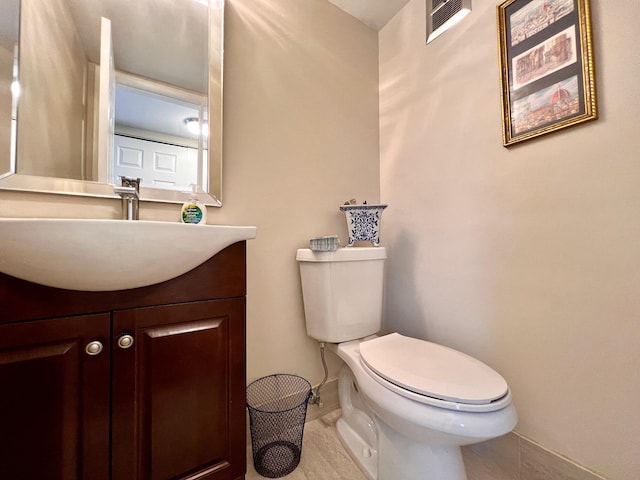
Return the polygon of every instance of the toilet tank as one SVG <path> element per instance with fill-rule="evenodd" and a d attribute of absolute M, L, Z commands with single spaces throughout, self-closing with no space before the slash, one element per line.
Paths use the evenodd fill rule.
<path fill-rule="evenodd" d="M 384 266 L 386 251 L 384 247 L 345 247 L 332 252 L 318 252 L 307 249 L 299 249 L 296 256 L 300 269 L 307 333 L 311 337 L 319 341 L 337 343 L 361 338 L 378 332 L 381 327 L 383 294 Z"/>

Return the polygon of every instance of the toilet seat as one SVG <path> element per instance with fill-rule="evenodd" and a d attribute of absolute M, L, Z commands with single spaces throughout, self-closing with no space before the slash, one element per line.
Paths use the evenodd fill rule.
<path fill-rule="evenodd" d="M 359 349 L 363 367 L 382 385 L 403 396 L 419 402 L 453 410 L 480 412 L 494 411 L 503 408 L 511 402 L 511 396 L 507 383 L 497 372 L 478 360 L 455 350 L 433 343 L 394 333 L 360 342 Z"/>

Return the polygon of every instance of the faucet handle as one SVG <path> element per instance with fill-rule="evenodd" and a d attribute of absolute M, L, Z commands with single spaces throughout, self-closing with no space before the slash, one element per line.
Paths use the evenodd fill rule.
<path fill-rule="evenodd" d="M 138 193 L 139 191 L 141 180 L 141 178 L 135 178 L 123 176 L 121 176 L 121 186 L 124 187 L 131 187 L 135 188 Z"/>
<path fill-rule="evenodd" d="M 133 198 L 137 199 L 140 197 L 136 188 L 132 186 L 115 186 L 114 188 L 114 192 L 124 198 Z"/>

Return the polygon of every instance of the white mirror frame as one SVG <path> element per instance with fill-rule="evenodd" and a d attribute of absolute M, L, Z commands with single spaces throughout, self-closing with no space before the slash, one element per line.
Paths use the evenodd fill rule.
<path fill-rule="evenodd" d="M 198 197 L 201 202 L 208 206 L 221 207 L 222 173 L 222 119 L 223 107 L 222 96 L 223 90 L 224 0 L 209 1 L 209 89 L 208 114 L 210 135 L 208 147 L 209 163 L 209 192 L 199 192 Z M 45 193 L 119 199 L 112 184 L 80 180 L 27 175 L 16 173 L 16 165 L 12 160 L 9 172 L 0 175 L 0 190 Z M 140 192 L 140 201 L 181 204 L 187 200 L 188 194 L 184 192 L 141 187 Z M 212 25 L 220 25 L 219 34 L 212 35 Z"/>

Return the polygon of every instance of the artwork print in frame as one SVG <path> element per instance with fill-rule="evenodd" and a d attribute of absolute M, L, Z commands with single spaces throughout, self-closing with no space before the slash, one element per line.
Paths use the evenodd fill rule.
<path fill-rule="evenodd" d="M 507 146 L 597 118 L 595 83 L 589 0 L 508 0 L 497 7 L 503 118 L 503 145 Z"/>

